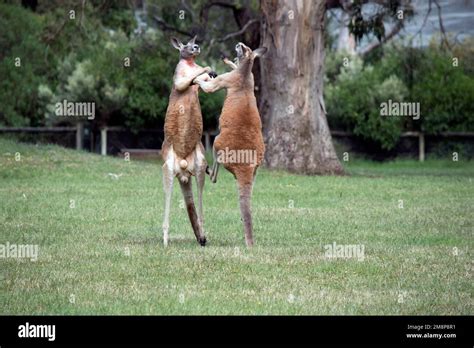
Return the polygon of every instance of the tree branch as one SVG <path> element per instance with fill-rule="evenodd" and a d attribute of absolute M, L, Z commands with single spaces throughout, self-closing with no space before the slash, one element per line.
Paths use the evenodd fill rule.
<path fill-rule="evenodd" d="M 83 22 L 84 18 L 85 6 L 86 0 L 82 0 L 82 7 L 80 20 L 79 25 L 81 29 L 84 28 Z"/>
<path fill-rule="evenodd" d="M 373 50 L 385 43 L 391 39 L 399 33 L 403 27 L 403 23 L 402 21 L 398 21 L 396 25 L 393 27 L 391 31 L 380 40 L 375 41 L 361 49 L 359 53 L 362 56 L 364 56 Z"/>
<path fill-rule="evenodd" d="M 384 35 L 382 39 L 377 41 L 373 42 L 360 50 L 359 55 L 364 56 L 370 52 L 383 44 L 384 44 L 390 40 L 400 32 L 404 25 L 405 17 L 402 18 L 404 19 L 399 19 L 396 24 L 390 31 L 388 34 Z M 412 5 L 409 1 L 405 0 L 406 1 L 401 1 L 401 5 L 405 7 L 405 8 L 412 9 Z M 381 0 L 374 0 L 373 2 L 378 4 Z"/>
<path fill-rule="evenodd" d="M 445 29 L 443 23 L 441 10 L 441 6 L 439 4 L 438 0 L 433 0 L 433 1 L 437 7 L 438 11 L 438 17 L 439 21 L 440 29 L 444 43 L 449 50 L 451 50 L 451 47 L 447 38 Z"/>
<path fill-rule="evenodd" d="M 191 16 L 191 20 L 194 24 L 195 20 L 195 15 L 191 8 L 190 9 L 188 2 L 187 4 L 186 0 L 181 0 L 181 3 L 184 8 L 189 14 Z"/>
<path fill-rule="evenodd" d="M 219 42 L 222 42 L 227 40 L 233 37 L 243 34 L 251 24 L 255 23 L 259 21 L 258 19 L 251 19 L 239 30 L 235 32 L 227 34 L 227 35 L 222 38 L 216 40 Z"/>
<path fill-rule="evenodd" d="M 206 29 L 208 24 L 209 12 L 212 7 L 215 6 L 232 9 L 233 12 L 235 17 L 235 11 L 237 11 L 237 8 L 233 4 L 225 2 L 219 1 L 211 1 L 202 6 L 200 12 L 199 16 L 202 27 L 204 31 Z"/>
<path fill-rule="evenodd" d="M 48 33 L 48 32 L 44 35 L 44 39 L 43 41 L 48 44 L 52 43 L 54 41 L 64 28 L 67 22 L 66 18 L 65 20 L 63 20 L 59 27 L 58 26 L 54 33 Z"/>
<path fill-rule="evenodd" d="M 156 15 L 153 15 L 152 19 L 153 18 L 160 28 L 161 30 L 166 31 L 173 31 L 180 34 L 190 37 L 193 37 L 192 33 L 189 32 L 169 25 L 160 17 Z"/>
<path fill-rule="evenodd" d="M 419 29 L 413 36 L 414 37 L 421 33 L 421 32 L 425 26 L 430 13 L 431 13 L 432 7 L 432 0 L 429 0 L 428 5 L 428 10 L 424 18 L 422 25 Z"/>
<path fill-rule="evenodd" d="M 237 10 L 236 6 L 230 3 L 219 1 L 212 1 L 210 2 L 209 2 L 202 7 L 200 13 L 200 17 L 202 20 L 205 16 L 206 21 L 207 19 L 208 13 L 210 9 L 214 6 L 224 7 L 225 8 L 229 8 L 233 10 Z"/>

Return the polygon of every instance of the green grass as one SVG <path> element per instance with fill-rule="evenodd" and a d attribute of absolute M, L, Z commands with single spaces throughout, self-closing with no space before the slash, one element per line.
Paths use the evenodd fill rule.
<path fill-rule="evenodd" d="M 208 247 L 200 248 L 195 240 L 184 209 L 180 207 L 181 195 L 177 181 L 173 196 L 170 233 L 171 243 L 167 250 L 162 246 L 161 231 L 163 200 L 160 165 L 93 155 L 52 146 L 31 146 L 0 138 L 0 243 L 39 244 L 39 259 L 35 262 L 24 259 L 0 258 L 0 314 L 421 314 L 473 314 L 473 250 L 474 162 L 428 161 L 422 164 L 412 161 L 400 161 L 381 164 L 361 161 L 349 162 L 346 169 L 353 175 L 342 177 L 310 177 L 265 170 L 259 172 L 253 198 L 254 230 L 256 245 L 252 250 L 245 249 L 234 180 L 224 169 L 220 172 L 217 184 L 206 183 L 204 201 Z M 341 244 L 362 244 L 365 248 L 365 259 L 327 259 L 323 247 L 334 242 Z M 107 173 L 123 174 L 117 181 Z M 21 161 L 15 161 L 15 152 L 21 153 Z M 70 200 L 74 200 L 76 208 L 70 208 Z M 399 208 L 399 200 L 403 200 L 403 209 Z"/>

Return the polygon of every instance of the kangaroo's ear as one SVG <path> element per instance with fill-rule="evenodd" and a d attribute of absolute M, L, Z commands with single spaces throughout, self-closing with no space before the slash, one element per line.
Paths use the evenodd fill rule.
<path fill-rule="evenodd" d="M 259 48 L 254 50 L 253 53 L 254 57 L 261 57 L 265 55 L 268 50 L 266 47 L 261 47 Z"/>
<path fill-rule="evenodd" d="M 179 50 L 184 46 L 180 40 L 175 37 L 172 37 L 171 40 L 170 40 L 173 47 Z"/>
<path fill-rule="evenodd" d="M 197 38 L 197 35 L 195 35 L 188 43 L 188 45 L 194 45 Z"/>

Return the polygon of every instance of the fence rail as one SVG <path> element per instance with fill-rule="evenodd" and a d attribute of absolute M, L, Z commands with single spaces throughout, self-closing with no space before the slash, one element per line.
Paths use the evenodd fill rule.
<path fill-rule="evenodd" d="M 76 149 L 83 149 L 83 141 L 84 123 L 80 122 L 76 126 L 60 127 L 0 127 L 0 133 L 51 133 L 72 132 L 76 132 Z M 419 161 L 424 161 L 425 157 L 425 135 L 423 132 L 409 131 L 401 134 L 401 138 L 410 137 L 418 138 L 418 153 Z M 100 133 L 101 135 L 101 155 L 107 155 L 107 131 L 118 132 L 125 132 L 130 130 L 124 127 L 112 126 L 102 128 Z M 435 135 L 440 137 L 469 138 L 474 138 L 474 132 L 447 132 L 442 132 Z M 216 130 L 211 130 L 209 131 L 204 131 L 203 135 L 205 142 L 206 151 L 211 149 L 211 136 L 216 136 L 219 132 Z M 351 137 L 356 135 L 350 132 L 344 131 L 334 130 L 330 132 L 333 137 Z M 163 129 L 143 129 L 142 131 L 162 133 Z"/>
<path fill-rule="evenodd" d="M 10 132 L 14 133 L 19 132 L 43 133 L 64 132 L 69 132 L 76 131 L 77 127 L 2 127 L 4 128 L 0 128 L 0 132 Z"/>
<path fill-rule="evenodd" d="M 418 157 L 420 162 L 423 162 L 425 159 L 425 138 L 426 134 L 422 132 L 411 131 L 401 133 L 400 137 L 405 138 L 413 137 L 414 138 L 418 138 Z M 438 136 L 447 138 L 451 137 L 458 138 L 470 138 L 474 137 L 474 132 L 452 132 L 446 131 L 448 132 L 442 132 L 435 135 Z M 333 137 L 347 137 L 356 136 L 353 133 L 345 131 L 339 131 L 335 130 L 330 132 Z"/>

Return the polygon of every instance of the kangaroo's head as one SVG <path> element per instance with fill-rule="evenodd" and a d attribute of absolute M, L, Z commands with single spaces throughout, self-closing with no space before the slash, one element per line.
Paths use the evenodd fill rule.
<path fill-rule="evenodd" d="M 186 45 L 184 44 L 178 39 L 174 37 L 171 38 L 171 43 L 173 47 L 180 51 L 180 58 L 185 59 L 187 59 L 194 58 L 200 54 L 200 49 L 199 45 L 195 43 L 196 37 L 196 35 L 194 38 L 189 41 Z"/>
<path fill-rule="evenodd" d="M 254 50 L 253 51 L 247 46 L 241 42 L 240 42 L 236 45 L 235 49 L 237 54 L 237 58 L 240 64 L 241 63 L 246 61 L 253 62 L 256 57 L 260 57 L 264 55 L 267 51 L 267 47 L 261 47 Z"/>
<path fill-rule="evenodd" d="M 255 58 L 263 56 L 267 51 L 267 47 L 261 47 L 252 51 L 250 48 L 241 42 L 239 42 L 235 48 L 237 55 L 237 61 L 238 69 L 241 74 L 248 75 L 250 74 L 252 69 Z"/>

